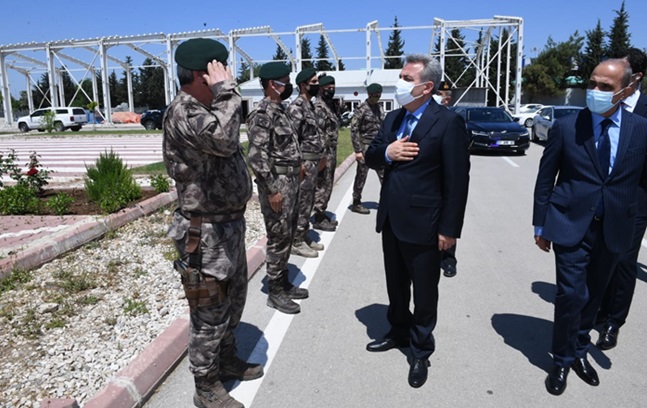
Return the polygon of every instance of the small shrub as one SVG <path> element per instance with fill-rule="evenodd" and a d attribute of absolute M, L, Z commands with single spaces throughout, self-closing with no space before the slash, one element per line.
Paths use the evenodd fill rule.
<path fill-rule="evenodd" d="M 57 317 L 49 321 L 50 322 L 45 323 L 45 328 L 49 329 L 58 328 L 64 328 L 67 321 L 63 318 Z"/>
<path fill-rule="evenodd" d="M 19 182 L 25 182 L 27 185 L 38 193 L 42 193 L 43 189 L 45 185 L 49 184 L 48 180 L 52 177 L 49 176 L 50 171 L 42 168 L 39 159 L 40 155 L 39 155 L 33 150 L 30 155 L 30 161 L 25 165 L 29 169 L 26 174 L 26 178 L 21 180 L 16 180 Z"/>
<path fill-rule="evenodd" d="M 151 177 L 151 185 L 154 189 L 156 193 L 160 193 L 167 192 L 170 190 L 170 183 L 167 177 L 161 174 L 158 174 Z"/>
<path fill-rule="evenodd" d="M 111 150 L 110 152 L 102 153 L 95 163 L 95 167 L 86 167 L 87 173 L 85 177 L 85 186 L 88 197 L 99 205 L 102 210 L 107 213 L 111 213 L 123 208 L 130 202 L 141 197 L 141 189 L 132 176 L 131 172 L 115 152 Z"/>
<path fill-rule="evenodd" d="M 10 276 L 0 280 L 0 294 L 7 291 L 14 290 L 18 285 L 30 282 L 32 278 L 30 272 L 25 270 L 13 270 Z"/>
<path fill-rule="evenodd" d="M 80 276 L 76 276 L 71 272 L 67 270 L 60 270 L 54 274 L 54 278 L 61 280 L 58 285 L 69 293 L 77 293 L 82 292 L 89 289 L 93 289 L 97 287 L 96 282 L 91 278 L 89 274 L 84 274 Z"/>
<path fill-rule="evenodd" d="M 5 215 L 40 214 L 41 207 L 41 203 L 36 196 L 36 192 L 24 183 L 19 183 L 13 186 L 6 187 L 0 191 L 0 214 Z"/>
<path fill-rule="evenodd" d="M 48 200 L 46 205 L 53 211 L 55 215 L 63 215 L 69 213 L 70 207 L 74 200 L 71 196 L 65 193 L 58 193 L 53 197 Z"/>
<path fill-rule="evenodd" d="M 145 302 L 132 299 L 125 299 L 125 303 L 123 307 L 124 312 L 129 314 L 133 316 L 140 314 L 145 314 L 149 312 L 145 304 Z"/>
<path fill-rule="evenodd" d="M 56 116 L 56 114 L 53 110 L 49 110 L 42 115 L 41 122 L 45 130 L 49 133 L 50 133 L 55 129 L 55 125 L 54 123 Z"/>

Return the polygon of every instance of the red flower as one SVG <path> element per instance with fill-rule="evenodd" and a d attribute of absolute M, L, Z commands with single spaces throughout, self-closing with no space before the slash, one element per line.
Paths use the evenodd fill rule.
<path fill-rule="evenodd" d="M 34 167 L 33 167 L 27 172 L 27 176 L 33 176 L 37 174 L 38 172 L 38 170 Z"/>

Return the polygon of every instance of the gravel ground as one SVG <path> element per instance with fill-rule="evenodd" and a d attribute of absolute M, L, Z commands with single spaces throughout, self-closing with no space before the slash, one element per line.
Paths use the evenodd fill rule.
<path fill-rule="evenodd" d="M 175 253 L 172 241 L 166 237 L 166 230 L 171 218 L 171 209 L 166 208 L 128 224 L 97 241 L 91 242 L 33 271 L 20 274 L 20 282 L 15 289 L 0 293 L 0 407 L 39 407 L 43 398 L 74 397 L 81 405 L 95 395 L 105 384 L 181 314 L 187 305 L 178 275 L 171 266 Z M 246 246 L 250 246 L 266 233 L 258 203 L 250 200 L 246 215 L 247 225 Z"/>

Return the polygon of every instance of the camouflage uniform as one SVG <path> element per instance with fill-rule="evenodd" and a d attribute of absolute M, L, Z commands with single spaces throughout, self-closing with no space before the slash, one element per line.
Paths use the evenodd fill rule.
<path fill-rule="evenodd" d="M 279 279 L 282 271 L 286 270 L 293 238 L 296 228 L 299 191 L 299 171 L 301 163 L 301 153 L 298 141 L 290 120 L 283 105 L 264 98 L 247 117 L 247 123 L 249 143 L 249 162 L 255 176 L 255 181 L 258 185 L 259 199 L 265 223 L 267 237 L 266 256 L 266 270 L 270 280 Z M 270 208 L 269 195 L 280 192 L 283 198 L 281 212 L 277 213 Z M 277 174 L 276 166 L 281 166 L 287 174 Z"/>
<path fill-rule="evenodd" d="M 206 106 L 187 93 L 180 92 L 166 110 L 164 121 L 163 150 L 164 160 L 169 176 L 175 180 L 179 204 L 168 232 L 169 237 L 173 238 L 182 257 L 186 255 L 185 251 L 187 231 L 190 225 L 190 214 L 200 214 L 203 218 L 200 247 L 202 273 L 228 284 L 225 298 L 222 303 L 192 308 L 190 315 L 190 327 L 188 351 L 191 371 L 195 377 L 219 379 L 220 358 L 235 358 L 235 340 L 232 330 L 239 325 L 247 294 L 247 268 L 245 246 L 245 228 L 244 211 L 252 192 L 251 179 L 242 153 L 239 131 L 241 116 L 241 97 L 237 90 L 235 80 L 226 80 L 212 86 L 214 98 L 210 106 Z"/>
<path fill-rule="evenodd" d="M 372 105 L 365 101 L 355 110 L 351 123 L 351 138 L 353 146 L 355 152 L 365 154 L 368 147 L 378 132 L 384 117 L 384 113 L 380 104 Z M 361 196 L 367 177 L 369 169 L 365 162 L 357 162 L 356 176 L 354 181 L 353 192 L 353 201 L 357 202 L 361 201 Z M 376 171 L 381 182 L 382 182 L 384 171 L 381 169 Z"/>
<path fill-rule="evenodd" d="M 334 173 L 336 166 L 337 147 L 338 141 L 340 122 L 340 116 L 319 96 L 316 100 L 314 105 L 319 127 L 323 137 L 324 145 L 324 156 L 326 159 L 326 166 L 318 175 L 315 196 L 314 211 L 318 214 L 324 214 L 326 210 L 332 191 L 334 179 Z"/>
<path fill-rule="evenodd" d="M 303 163 L 305 168 L 305 175 L 299 186 L 298 215 L 297 227 L 294 238 L 294 242 L 300 242 L 305 241 L 307 232 L 309 228 L 309 219 L 313 209 L 316 181 L 318 170 L 318 165 L 322 156 L 324 148 L 323 141 L 319 132 L 314 107 L 311 101 L 306 99 L 300 95 L 290 105 L 287 111 L 292 123 L 294 129 L 297 135 L 302 154 Z"/>

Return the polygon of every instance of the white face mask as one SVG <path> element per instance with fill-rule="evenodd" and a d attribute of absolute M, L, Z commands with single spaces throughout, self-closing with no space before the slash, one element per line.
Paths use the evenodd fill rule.
<path fill-rule="evenodd" d="M 442 105 L 443 96 L 439 95 L 433 95 L 432 97 L 437 104 Z"/>
<path fill-rule="evenodd" d="M 593 112 L 598 114 L 602 114 L 612 109 L 620 100 L 614 103 L 613 98 L 624 90 L 624 88 L 620 91 L 616 93 L 608 91 L 604 91 L 589 89 L 587 89 L 586 96 L 587 107 Z"/>
<path fill-rule="evenodd" d="M 424 83 L 418 84 L 414 84 L 405 80 L 400 78 L 395 85 L 396 89 L 395 92 L 395 98 L 399 105 L 404 106 L 414 101 L 422 96 L 422 94 L 416 97 L 411 95 L 411 91 L 417 86 L 424 85 Z"/>

